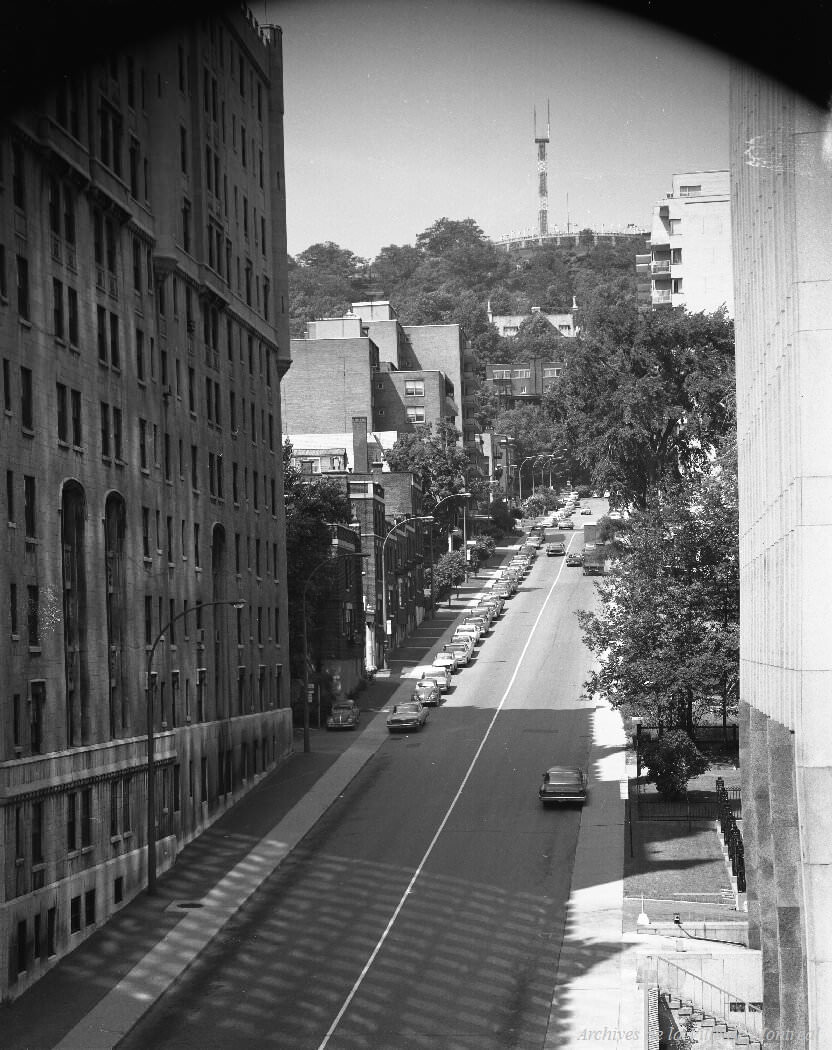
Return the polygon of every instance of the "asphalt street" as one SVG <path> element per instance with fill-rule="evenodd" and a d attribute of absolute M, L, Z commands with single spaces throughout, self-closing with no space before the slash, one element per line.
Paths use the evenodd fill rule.
<path fill-rule="evenodd" d="M 590 742 L 590 707 L 578 698 L 590 664 L 573 611 L 592 605 L 593 579 L 541 553 L 528 577 L 480 644 L 473 664 L 456 674 L 453 688 L 421 733 L 388 738 L 315 827 L 120 1045 L 134 1049 L 272 1047 L 293 1050 L 404 1050 L 440 1047 L 444 1050 L 543 1048 L 581 815 L 576 809 L 543 809 L 536 798 L 541 772 L 552 763 L 586 764 Z M 408 664 L 406 650 L 397 671 L 417 678 L 421 666 Z M 579 530 L 568 540 L 573 550 L 582 546 Z M 440 619 L 422 628 L 441 635 Z"/>

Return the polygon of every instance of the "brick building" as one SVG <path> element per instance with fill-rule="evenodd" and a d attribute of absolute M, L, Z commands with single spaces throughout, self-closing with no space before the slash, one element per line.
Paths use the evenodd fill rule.
<path fill-rule="evenodd" d="M 524 362 L 504 363 L 486 363 L 485 385 L 492 389 L 500 400 L 501 406 L 509 408 L 531 403 L 535 404 L 539 403 L 543 395 L 562 373 L 563 363 L 543 358 L 534 358 Z"/>
<path fill-rule="evenodd" d="M 0 628 L 4 637 L 0 679 L 0 816 L 4 844 L 0 890 L 0 996 L 15 997 L 142 887 L 146 881 L 147 687 L 154 709 L 158 855 L 161 868 L 291 748 L 288 669 L 280 404 L 280 379 L 288 366 L 281 34 L 237 10 L 119 55 L 66 80 L 39 110 L 17 114 L 0 136 L 0 315 L 3 481 L 7 541 L 0 563 Z"/>

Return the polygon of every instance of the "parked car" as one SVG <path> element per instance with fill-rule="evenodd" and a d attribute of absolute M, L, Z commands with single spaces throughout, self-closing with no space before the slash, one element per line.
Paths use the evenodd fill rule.
<path fill-rule="evenodd" d="M 558 521 L 558 528 L 565 530 L 574 530 L 574 524 L 570 518 L 564 518 Z"/>
<path fill-rule="evenodd" d="M 472 613 L 464 617 L 460 624 L 462 626 L 472 624 L 480 628 L 481 634 L 485 634 L 490 629 L 491 623 L 491 618 L 486 614 L 477 614 L 472 611 Z"/>
<path fill-rule="evenodd" d="M 406 701 L 394 706 L 386 721 L 387 727 L 389 732 L 416 730 L 421 730 L 428 718 L 428 709 L 421 703 L 417 701 Z"/>
<path fill-rule="evenodd" d="M 477 625 L 471 624 L 460 624 L 456 629 L 452 638 L 453 641 L 469 638 L 473 640 L 474 644 L 479 642 L 482 632 Z"/>
<path fill-rule="evenodd" d="M 583 554 L 580 552 L 570 552 L 566 558 L 566 566 L 582 566 L 583 562 Z"/>
<path fill-rule="evenodd" d="M 547 544 L 546 547 L 546 553 L 547 557 L 561 555 L 565 554 L 566 550 L 565 545 L 563 541 L 555 541 Z"/>
<path fill-rule="evenodd" d="M 451 668 L 452 672 L 456 671 L 460 665 L 460 661 L 457 655 L 453 653 L 443 652 L 439 652 L 434 657 L 432 664 L 433 668 L 446 666 Z"/>
<path fill-rule="evenodd" d="M 331 712 L 326 721 L 326 729 L 354 729 L 358 724 L 360 717 L 360 712 L 356 704 L 351 700 L 339 700 L 331 707 Z"/>
<path fill-rule="evenodd" d="M 433 705 L 438 706 L 441 700 L 441 690 L 434 680 L 423 678 L 417 682 L 411 699 L 425 705 Z"/>
<path fill-rule="evenodd" d="M 460 659 L 460 666 L 466 666 L 469 662 L 474 649 L 473 643 L 469 641 L 461 640 L 460 641 L 447 643 L 443 646 L 443 650 L 457 654 Z"/>
<path fill-rule="evenodd" d="M 499 617 L 504 607 L 504 598 L 492 592 L 482 598 L 477 608 L 484 607 L 490 608 L 493 612 L 495 619 Z"/>
<path fill-rule="evenodd" d="M 553 766 L 544 772 L 542 782 L 539 788 L 539 799 L 544 805 L 552 803 L 582 803 L 586 801 L 588 789 L 588 779 L 585 771 L 576 767 Z"/>
<path fill-rule="evenodd" d="M 433 668 L 427 673 L 423 673 L 421 680 L 426 681 L 430 680 L 435 682 L 441 693 L 447 692 L 451 684 L 451 671 L 449 667 L 441 668 Z"/>
<path fill-rule="evenodd" d="M 585 516 L 593 514 L 591 508 L 587 507 L 583 507 L 581 510 L 581 514 Z"/>

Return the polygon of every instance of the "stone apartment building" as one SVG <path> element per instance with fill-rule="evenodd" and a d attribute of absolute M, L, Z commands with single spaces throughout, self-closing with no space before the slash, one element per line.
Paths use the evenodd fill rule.
<path fill-rule="evenodd" d="M 251 15 L 238 9 L 118 55 L 67 79 L 38 109 L 15 115 L 0 133 L 0 438 L 5 545 L 0 561 L 0 719 L 0 865 L 0 997 L 15 997 L 146 884 L 148 728 L 154 738 L 157 852 L 160 869 L 291 748 L 279 383 L 288 366 L 281 31 L 260 29 Z"/>

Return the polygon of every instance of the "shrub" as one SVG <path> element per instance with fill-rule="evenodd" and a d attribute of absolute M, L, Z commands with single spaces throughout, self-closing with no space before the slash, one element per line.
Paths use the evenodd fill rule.
<path fill-rule="evenodd" d="M 677 798 L 684 797 L 688 782 L 691 778 L 706 772 L 710 765 L 709 761 L 698 749 L 695 744 L 684 730 L 678 729 L 669 732 L 642 747 L 643 760 L 649 771 L 648 782 L 654 782 L 659 793 L 668 798 Z"/>

